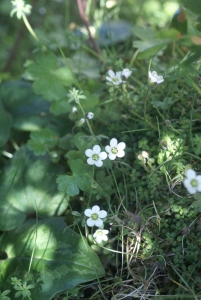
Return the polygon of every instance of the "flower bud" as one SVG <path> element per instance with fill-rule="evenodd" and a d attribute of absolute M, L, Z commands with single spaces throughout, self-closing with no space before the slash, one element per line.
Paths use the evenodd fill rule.
<path fill-rule="evenodd" d="M 89 112 L 84 116 L 88 119 L 92 119 L 94 117 L 94 113 L 90 112 Z"/>
<path fill-rule="evenodd" d="M 83 117 L 81 120 L 80 118 L 80 120 L 76 122 L 76 126 L 79 127 L 80 127 L 84 124 L 85 120 Z"/>
<path fill-rule="evenodd" d="M 72 109 L 72 114 L 75 115 L 77 114 L 77 109 L 78 108 L 74 107 Z"/>

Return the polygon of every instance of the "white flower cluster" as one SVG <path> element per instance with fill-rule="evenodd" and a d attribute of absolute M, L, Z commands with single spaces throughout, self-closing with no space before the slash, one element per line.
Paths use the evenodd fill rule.
<path fill-rule="evenodd" d="M 101 149 L 99 145 L 96 145 L 92 148 L 94 149 L 88 149 L 85 151 L 85 155 L 88 157 L 87 162 L 90 165 L 96 165 L 97 167 L 101 167 L 103 164 L 102 160 L 105 160 L 107 157 L 108 156 L 110 160 L 114 160 L 117 157 L 123 157 L 125 154 L 124 150 L 126 146 L 124 142 L 120 142 L 119 144 L 116 138 L 112 138 L 110 141 L 110 145 L 107 145 L 105 148 L 106 152 L 101 152 Z"/>
<path fill-rule="evenodd" d="M 110 70 L 108 72 L 109 78 L 107 75 L 106 79 L 110 82 L 111 82 L 115 85 L 117 86 L 123 83 L 125 83 L 127 78 L 131 75 L 132 71 L 131 71 L 128 69 L 123 69 L 123 71 L 120 71 L 115 73 L 114 71 Z"/>
<path fill-rule="evenodd" d="M 104 210 L 100 210 L 100 208 L 97 204 L 90 209 L 89 208 L 84 211 L 85 216 L 87 216 L 88 217 L 87 222 L 86 222 L 89 227 L 93 227 L 94 225 L 97 227 L 101 227 L 103 224 L 103 219 L 107 216 L 107 212 Z M 107 241 L 108 239 L 107 235 L 109 232 L 108 230 L 104 230 L 99 228 L 98 231 L 97 229 L 93 235 L 93 236 L 95 240 L 98 244 L 102 242 L 103 241 Z"/>

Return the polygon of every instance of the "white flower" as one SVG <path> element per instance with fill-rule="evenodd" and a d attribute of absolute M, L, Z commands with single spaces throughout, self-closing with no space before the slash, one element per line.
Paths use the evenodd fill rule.
<path fill-rule="evenodd" d="M 149 71 L 149 78 L 151 82 L 151 83 L 158 84 L 163 82 L 164 81 L 163 76 L 159 75 L 158 75 L 156 71 L 151 71 L 153 72 Z"/>
<path fill-rule="evenodd" d="M 107 157 L 107 156 L 106 152 L 101 152 L 101 149 L 99 145 L 95 145 L 92 150 L 90 149 L 88 149 L 85 151 L 85 155 L 88 157 L 87 162 L 90 165 L 94 165 L 94 163 L 97 167 L 101 167 L 103 164 L 102 160 L 106 159 Z"/>
<path fill-rule="evenodd" d="M 111 69 L 110 71 L 109 69 L 108 74 L 110 77 L 107 76 L 106 79 L 111 82 L 115 85 L 120 85 L 122 82 L 122 77 L 121 79 L 122 72 L 118 72 L 114 73 Z"/>
<path fill-rule="evenodd" d="M 105 150 L 110 154 L 108 155 L 110 160 L 114 160 L 117 157 L 123 157 L 125 154 L 124 149 L 126 146 L 127 145 L 123 142 L 120 142 L 119 145 L 117 139 L 113 138 L 112 138 L 110 142 L 110 147 L 108 144 L 105 148 Z"/>
<path fill-rule="evenodd" d="M 107 212 L 103 210 L 100 210 L 100 207 L 96 205 L 91 208 L 93 209 L 86 209 L 84 212 L 84 214 L 90 219 L 87 219 L 87 224 L 89 227 L 93 227 L 94 225 L 98 227 L 101 227 L 103 225 L 103 221 L 101 219 L 105 218 L 107 216 Z"/>
<path fill-rule="evenodd" d="M 14 8 L 13 9 L 11 12 L 11 18 L 15 13 L 17 14 L 17 18 L 20 19 L 21 19 L 21 18 L 25 13 L 26 15 L 31 13 L 32 6 L 28 4 L 25 4 L 24 0 L 15 0 L 10 2 L 12 3 L 12 4 Z"/>
<path fill-rule="evenodd" d="M 190 194 L 194 194 L 198 191 L 199 192 L 201 192 L 201 175 L 199 175 L 197 176 L 195 171 L 191 169 L 190 169 L 186 171 L 186 178 L 183 183 L 186 188 Z"/>
<path fill-rule="evenodd" d="M 93 236 L 95 240 L 98 244 L 102 242 L 103 241 L 108 241 L 107 233 L 108 235 L 109 231 L 107 230 L 97 229 L 95 233 L 94 232 Z"/>
<path fill-rule="evenodd" d="M 127 79 L 131 74 L 133 72 L 128 69 L 123 69 L 121 76 L 124 78 L 126 78 Z"/>
<path fill-rule="evenodd" d="M 94 113 L 90 112 L 88 112 L 85 117 L 88 119 L 92 119 L 94 117 Z"/>

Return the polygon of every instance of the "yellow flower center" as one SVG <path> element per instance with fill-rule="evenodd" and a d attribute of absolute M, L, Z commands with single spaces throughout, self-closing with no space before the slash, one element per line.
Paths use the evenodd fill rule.
<path fill-rule="evenodd" d="M 97 213 L 95 213 L 91 215 L 91 219 L 93 220 L 97 220 L 99 217 Z"/>
<path fill-rule="evenodd" d="M 118 152 L 118 148 L 114 147 L 111 149 L 111 151 L 113 154 L 117 154 Z"/>
<path fill-rule="evenodd" d="M 100 157 L 96 154 L 93 154 L 92 157 L 93 160 L 97 161 L 99 158 Z"/>
<path fill-rule="evenodd" d="M 193 187 L 197 187 L 198 185 L 198 181 L 196 179 L 192 179 L 194 180 L 191 180 L 191 186 Z"/>

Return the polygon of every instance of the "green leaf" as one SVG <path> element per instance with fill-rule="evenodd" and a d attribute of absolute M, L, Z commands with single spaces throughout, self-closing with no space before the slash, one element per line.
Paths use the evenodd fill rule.
<path fill-rule="evenodd" d="M 36 155 L 42 155 L 46 153 L 46 151 L 51 149 L 55 147 L 58 142 L 58 139 L 52 131 L 48 129 L 43 129 L 43 130 L 32 132 L 30 136 L 31 139 L 29 140 L 27 144 L 30 149 L 33 150 Z"/>
<path fill-rule="evenodd" d="M 186 8 L 190 10 L 197 15 L 201 14 L 201 2 L 197 0 L 181 0 L 181 2 L 184 6 Z"/>
<path fill-rule="evenodd" d="M 0 180 L 1 184 L 0 189 L 0 230 L 11 230 L 23 222 L 28 214 L 35 214 L 36 210 L 40 218 L 43 217 L 58 215 L 62 214 L 68 206 L 68 199 L 66 199 L 65 195 L 57 190 L 56 179 L 58 175 L 64 174 L 65 170 L 63 166 L 51 162 L 49 156 L 34 156 L 32 151 L 30 151 L 25 147 L 23 147 L 17 151 L 11 160 L 9 165 L 4 168 L 0 175 Z"/>
<path fill-rule="evenodd" d="M 79 188 L 83 191 L 89 191 L 91 186 L 91 181 L 93 178 L 93 174 L 91 166 L 90 166 L 85 163 L 80 159 L 75 160 L 71 161 L 70 161 L 69 165 L 71 169 L 76 182 Z"/>
<path fill-rule="evenodd" d="M 79 194 L 79 188 L 78 188 L 76 179 L 72 176 L 66 175 L 59 175 L 56 181 L 58 185 L 58 190 L 65 193 L 70 196 L 74 196 Z"/>
<path fill-rule="evenodd" d="M 156 54 L 166 46 L 172 40 L 167 39 L 162 41 L 160 40 L 153 40 L 139 41 L 135 41 L 133 44 L 134 47 L 139 49 L 140 54 L 138 56 L 139 59 L 142 59 L 147 58 Z"/>
<path fill-rule="evenodd" d="M 6 82 L 0 86 L 0 94 L 2 99 L 3 105 L 5 108 L 11 115 L 13 119 L 13 123 L 12 125 L 15 129 L 29 131 L 37 130 L 45 126 L 48 122 L 50 118 L 48 113 L 49 109 L 49 102 L 45 101 L 41 96 L 37 96 L 34 92 L 30 83 L 19 81 L 12 82 Z M 7 124 L 9 125 L 9 121 Z"/>
<path fill-rule="evenodd" d="M 76 159 L 78 160 L 72 160 L 68 163 L 71 169 L 73 174 L 72 176 L 66 175 L 59 175 L 56 181 L 57 182 L 59 191 L 63 192 L 67 192 L 65 193 L 70 196 L 74 196 L 79 194 L 79 188 L 83 191 L 89 191 L 91 186 L 91 182 L 93 178 L 91 167 L 85 163 L 80 159 Z"/>
<path fill-rule="evenodd" d="M 12 123 L 12 119 L 10 115 L 5 109 L 2 103 L 1 98 L 0 101 L 0 113 L 1 111 L 0 118 L 0 147 L 2 147 L 8 140 L 10 136 L 10 132 Z"/>
<path fill-rule="evenodd" d="M 58 100 L 52 103 L 50 109 L 50 110 L 54 115 L 58 115 L 63 114 L 69 112 L 69 114 L 72 110 L 72 106 L 70 104 L 69 106 L 68 100 L 67 98 L 63 98 L 63 99 Z"/>
<path fill-rule="evenodd" d="M 194 195 L 194 197 L 195 201 L 189 206 L 193 208 L 199 213 L 201 212 L 201 194 L 197 193 Z"/>
<path fill-rule="evenodd" d="M 11 298 L 6 296 L 10 293 L 10 290 L 5 290 L 4 292 L 0 292 L 0 300 L 11 300 L 9 299 Z"/>
<path fill-rule="evenodd" d="M 83 136 L 83 134 L 79 133 L 74 136 L 73 141 L 75 145 L 81 152 L 82 153 L 84 154 L 87 149 L 91 149 L 96 143 L 97 145 L 97 139 L 96 141 L 95 137 L 89 136 Z"/>
<path fill-rule="evenodd" d="M 27 271 L 31 265 L 29 277 L 36 284 L 35 288 L 31 290 L 31 300 L 51 300 L 56 294 L 66 290 L 70 290 L 80 284 L 104 276 L 104 270 L 97 255 L 88 245 L 85 239 L 67 227 L 66 223 L 64 222 L 63 218 L 50 218 L 36 222 L 32 219 L 27 221 L 15 230 L 5 234 L 1 242 L 1 250 L 7 254 L 7 259 L 3 261 L 1 271 L 2 284 L 4 289 L 10 285 L 10 278 L 17 275 L 20 278 L 27 277 Z M 13 296 L 15 290 L 11 295 Z"/>
<path fill-rule="evenodd" d="M 30 79 L 34 80 L 33 87 L 36 94 L 44 95 L 44 98 L 50 101 L 57 100 L 61 98 L 66 94 L 66 90 L 63 86 L 70 86 L 73 82 L 73 78 L 72 73 L 69 68 L 57 68 L 57 59 L 55 55 L 51 52 L 45 53 L 37 53 L 35 57 L 35 62 L 29 65 L 26 71 Z"/>
<path fill-rule="evenodd" d="M 155 39 L 156 31 L 155 31 L 150 27 L 143 27 L 138 25 L 134 25 L 133 28 L 134 35 L 138 37 L 139 39 L 144 40 L 151 40 Z"/>

